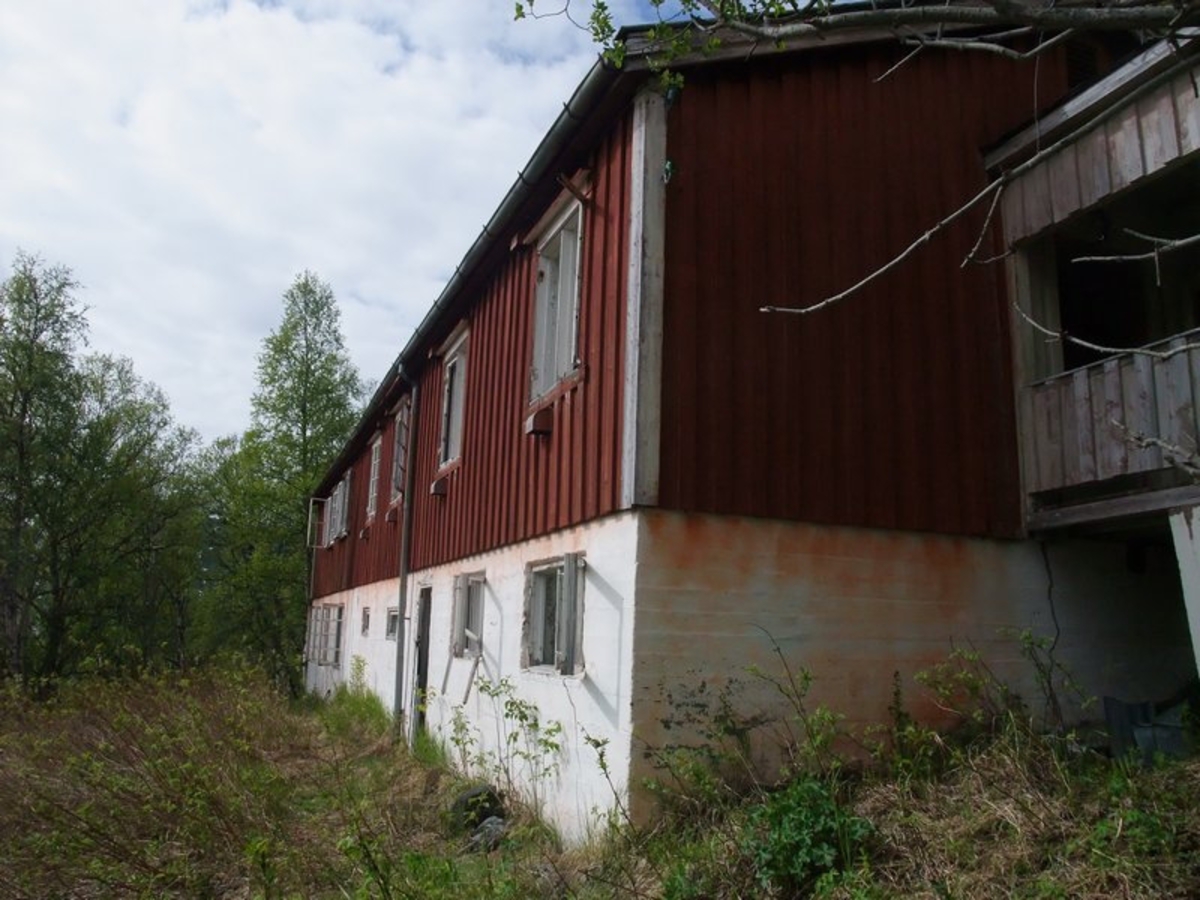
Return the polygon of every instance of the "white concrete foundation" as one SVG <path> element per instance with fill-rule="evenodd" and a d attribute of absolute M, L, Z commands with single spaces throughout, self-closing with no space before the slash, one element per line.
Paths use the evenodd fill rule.
<path fill-rule="evenodd" d="M 1171 519 L 1180 561 L 1164 546 L 1130 566 L 1123 543 L 1063 542 L 1004 541 L 809 525 L 792 522 L 638 510 L 410 575 L 407 616 L 402 624 L 404 671 L 401 705 L 412 733 L 421 597 L 430 598 L 427 728 L 481 775 L 535 804 L 569 841 L 583 840 L 620 798 L 639 817 L 651 808 L 645 793 L 627 788 L 655 775 L 654 749 L 696 742 L 727 694 L 739 717 L 781 721 L 794 712 L 752 667 L 775 679 L 785 678 L 780 652 L 794 672 L 810 669 L 815 679 L 808 701 L 842 713 L 849 728 L 886 721 L 893 696 L 893 673 L 899 673 L 906 708 L 926 721 L 948 723 L 948 718 L 914 680 L 915 673 L 943 662 L 955 648 L 977 650 L 995 674 L 1020 692 L 1035 715 L 1047 709 L 1032 667 L 1022 653 L 1020 631 L 1056 642 L 1055 657 L 1087 696 L 1164 697 L 1195 675 L 1200 611 L 1200 548 L 1183 513 Z M 530 567 L 569 553 L 583 553 L 582 669 L 573 675 L 523 664 Z M 364 659 L 367 683 L 391 707 L 395 642 L 384 639 L 387 606 L 395 606 L 399 585 L 393 580 L 319 601 L 346 604 L 346 646 L 340 671 L 308 665 L 309 688 L 322 693 L 349 675 L 355 655 Z M 453 655 L 455 579 L 461 575 L 482 577 L 483 626 L 481 656 Z M 530 747 L 506 699 L 532 704 L 542 728 L 561 725 L 558 753 Z M 1100 710 L 1078 707 L 1078 696 L 1060 687 L 1059 699 L 1068 717 L 1100 719 Z M 758 762 L 771 762 L 768 738 L 782 728 L 757 729 Z M 372 607 L 369 635 L 360 635 L 361 609 Z M 510 688 L 498 697 L 480 689 L 506 681 Z"/>
<path fill-rule="evenodd" d="M 472 767 L 536 805 L 568 840 L 581 841 L 627 789 L 630 744 L 630 682 L 633 646 L 633 594 L 637 552 L 637 514 L 626 513 L 517 545 L 414 573 L 410 585 L 410 616 L 406 626 L 405 707 L 411 718 L 420 592 L 427 587 L 431 593 L 428 729 L 446 743 L 454 759 L 487 757 L 487 764 Z M 522 660 L 528 565 L 554 559 L 573 552 L 584 552 L 582 672 L 565 677 L 550 667 L 524 668 Z M 483 653 L 479 659 L 452 656 L 454 578 L 458 574 L 484 575 Z M 504 714 L 504 697 L 486 697 L 479 685 L 509 680 L 513 697 L 536 705 L 543 728 L 557 722 L 562 726 L 560 754 L 533 752 L 536 762 L 521 758 L 529 749 L 513 716 Z M 465 734 L 455 732 L 455 717 L 469 724 Z M 607 768 L 604 772 L 594 743 L 602 745 Z"/>
<path fill-rule="evenodd" d="M 324 597 L 316 601 L 316 606 L 344 606 L 341 659 L 337 666 L 316 664 L 310 645 L 306 652 L 306 687 L 309 692 L 327 697 L 338 685 L 349 682 L 356 657 L 362 660 L 365 686 L 378 695 L 387 709 L 391 711 L 395 690 L 396 640 L 385 636 L 389 610 L 398 611 L 399 578 L 392 578 Z M 369 610 L 369 624 L 366 634 L 362 632 L 363 609 Z"/>

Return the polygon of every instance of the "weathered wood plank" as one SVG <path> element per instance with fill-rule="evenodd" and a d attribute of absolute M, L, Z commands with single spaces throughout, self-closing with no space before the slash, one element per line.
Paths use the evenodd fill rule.
<path fill-rule="evenodd" d="M 1081 207 L 1079 181 L 1077 167 L 1077 148 L 1072 144 L 1062 149 L 1047 161 L 1052 210 L 1055 222 L 1062 222 Z"/>
<path fill-rule="evenodd" d="M 1005 189 L 1001 204 L 1001 209 L 1004 232 L 1004 238 L 1006 246 L 1010 246 L 1018 240 L 1026 236 L 1023 207 L 1023 192 L 1022 183 L 1025 178 L 1019 178 L 1015 183 L 1010 185 Z"/>
<path fill-rule="evenodd" d="M 1028 235 L 1042 230 L 1053 223 L 1048 170 L 1048 166 L 1044 163 L 1032 169 L 1021 181 L 1023 198 L 1024 226 L 1024 233 Z"/>
<path fill-rule="evenodd" d="M 1137 106 L 1142 143 L 1142 153 L 1146 174 L 1154 172 L 1176 159 L 1179 153 L 1174 104 L 1170 85 L 1163 85 L 1149 96 L 1138 101 Z"/>
<path fill-rule="evenodd" d="M 1143 435 L 1155 435 L 1158 430 L 1156 405 L 1154 399 L 1154 375 L 1152 358 L 1143 354 L 1135 354 L 1122 362 L 1122 381 L 1124 421 L 1130 432 Z M 1131 446 L 1129 450 L 1131 471 L 1141 472 L 1154 470 L 1161 467 L 1161 453 L 1154 447 L 1142 449 Z"/>
<path fill-rule="evenodd" d="M 1037 463 L 1036 468 L 1037 482 L 1033 490 L 1042 490 L 1061 486 L 1063 474 L 1063 460 L 1059 413 L 1060 407 L 1054 385 L 1052 383 L 1036 386 L 1033 390 L 1034 430 Z"/>
<path fill-rule="evenodd" d="M 1192 73 L 1185 73 L 1172 82 L 1176 119 L 1178 125 L 1181 153 L 1186 154 L 1200 149 L 1200 100 L 1197 96 L 1197 87 L 1200 83 L 1200 69 Z"/>
<path fill-rule="evenodd" d="M 1084 480 L 1081 473 L 1080 434 L 1081 428 L 1076 413 L 1075 380 L 1073 375 L 1070 379 L 1065 378 L 1057 380 L 1053 383 L 1060 405 L 1061 426 L 1063 450 L 1063 483 L 1067 486 L 1078 484 Z M 1084 425 L 1082 430 L 1086 432 L 1090 427 L 1090 417 L 1088 417 L 1088 425 Z"/>
<path fill-rule="evenodd" d="M 1097 127 L 1079 139 L 1076 143 L 1077 170 L 1080 185 L 1081 201 L 1082 206 L 1089 206 L 1100 201 L 1111 191 L 1111 182 L 1107 136 L 1103 127 Z"/>
<path fill-rule="evenodd" d="M 1107 451 L 1113 468 L 1119 475 L 1129 471 L 1129 444 L 1125 436 L 1122 406 L 1122 394 L 1120 378 L 1120 362 L 1119 357 L 1105 360 L 1102 367 L 1104 388 L 1105 427 L 1103 432 L 1097 430 L 1097 439 L 1103 434 L 1103 439 L 1110 445 Z"/>
<path fill-rule="evenodd" d="M 1078 370 L 1072 374 L 1072 387 L 1071 396 L 1073 408 L 1073 415 L 1077 424 L 1077 450 L 1079 474 L 1081 482 L 1096 480 L 1096 443 L 1091 414 L 1090 387 L 1086 371 Z"/>
<path fill-rule="evenodd" d="M 1145 174 L 1142 153 L 1138 114 L 1136 106 L 1128 106 L 1107 121 L 1106 128 L 1110 171 L 1113 191 L 1120 190 Z"/>
<path fill-rule="evenodd" d="M 1031 514 L 1028 519 L 1028 526 L 1031 531 L 1039 531 L 1120 518 L 1164 510 L 1176 507 L 1193 505 L 1200 501 L 1200 486 L 1188 486 L 1122 496 L 1111 499 L 1045 510 Z"/>
<path fill-rule="evenodd" d="M 1166 393 L 1164 402 L 1171 414 L 1168 426 L 1171 436 L 1168 440 L 1177 446 L 1189 451 L 1196 447 L 1195 413 L 1192 392 L 1192 380 L 1189 365 L 1188 353 L 1182 350 L 1188 343 L 1186 338 L 1176 337 L 1169 342 L 1169 349 L 1178 352 L 1158 364 L 1164 369 Z"/>

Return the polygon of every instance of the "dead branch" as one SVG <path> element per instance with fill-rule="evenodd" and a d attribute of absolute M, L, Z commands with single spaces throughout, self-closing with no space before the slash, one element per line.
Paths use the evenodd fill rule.
<path fill-rule="evenodd" d="M 1167 360 L 1179 354 L 1200 349 L 1200 344 L 1189 343 L 1164 350 L 1156 350 L 1144 347 L 1114 347 L 1098 344 L 1073 335 L 1062 329 L 1052 329 L 1037 320 L 1014 300 L 1012 306 L 1023 320 L 1036 331 L 1055 341 L 1067 343 L 1110 356 L 1125 355 L 1141 355 L 1160 360 Z"/>
<path fill-rule="evenodd" d="M 990 4 L 919 6 L 857 10 L 838 12 L 836 6 L 811 8 L 809 14 L 782 21 L 753 21 L 741 15 L 726 15 L 721 2 L 703 4 L 722 24 L 740 33 L 763 40 L 781 42 L 824 34 L 837 30 L 861 28 L 881 28 L 928 27 L 945 24 L 989 28 L 1024 26 L 1048 30 L 1137 30 L 1164 32 L 1177 28 L 1185 21 L 1196 16 L 1198 11 L 1195 0 L 1179 6 L 1164 2 L 1139 3 L 1123 6 L 1080 5 L 1039 6 L 993 0 Z"/>
<path fill-rule="evenodd" d="M 827 308 L 851 296 L 893 269 L 942 231 L 961 218 L 994 192 L 1000 191 L 1010 183 L 1048 158 L 1098 126 L 1116 112 L 1126 107 L 1194 63 L 1191 58 L 1177 61 L 1153 78 L 1149 79 L 1112 106 L 1104 109 L 1052 143 L 1033 154 L 1029 159 L 996 177 L 981 190 L 962 205 L 929 228 L 899 253 L 845 290 L 808 305 L 799 307 L 763 306 L 759 311 L 765 313 L 784 313 L 805 315 Z M 1059 338 L 1059 333 L 1048 331 L 1051 336 Z"/>
<path fill-rule="evenodd" d="M 1135 232 L 1130 229 L 1126 229 L 1127 233 L 1156 245 L 1152 250 L 1141 253 L 1081 256 L 1072 258 L 1071 263 L 1107 263 L 1130 262 L 1156 260 L 1162 255 L 1200 243 L 1200 234 L 1195 234 L 1181 239 L 1161 239 Z"/>
<path fill-rule="evenodd" d="M 1179 469 L 1195 481 L 1200 481 L 1200 456 L 1195 448 L 1189 450 L 1166 440 L 1131 429 L 1123 423 L 1114 419 L 1110 423 L 1122 433 L 1125 441 L 1140 449 L 1158 449 L 1172 466 Z"/>
<path fill-rule="evenodd" d="M 940 36 L 932 38 L 918 34 L 901 38 L 901 43 L 907 46 L 924 46 L 961 51 L 979 51 L 992 53 L 1017 61 L 1026 61 L 1032 59 L 1075 35 L 1075 31 L 1070 29 L 1060 32 L 1049 38 L 1041 41 L 1029 50 L 1019 51 L 1000 42 L 1035 32 L 1034 28 L 1025 27 L 1004 32 L 994 35 L 967 38 L 945 37 Z"/>

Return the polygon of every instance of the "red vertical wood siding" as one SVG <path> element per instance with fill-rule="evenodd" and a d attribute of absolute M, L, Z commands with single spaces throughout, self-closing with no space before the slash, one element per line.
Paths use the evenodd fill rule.
<path fill-rule="evenodd" d="M 627 114 L 614 123 L 592 157 L 593 198 L 584 208 L 579 333 L 580 369 L 575 379 L 549 403 L 554 418 L 551 435 L 526 435 L 524 425 L 530 410 L 529 395 L 535 274 L 532 248 L 515 246 L 465 315 L 469 330 L 462 453 L 459 461 L 439 473 L 438 450 L 441 427 L 442 367 L 435 359 L 419 375 L 418 437 L 414 502 L 413 569 L 417 570 L 563 528 L 616 510 L 620 503 L 621 414 L 623 381 L 630 157 L 630 123 Z M 448 479 L 445 496 L 431 496 L 430 487 L 440 473 Z"/>
<path fill-rule="evenodd" d="M 389 416 L 380 424 L 381 446 L 381 460 L 377 491 L 376 512 L 368 524 L 366 516 L 372 441 L 368 441 L 352 464 L 351 491 L 347 535 L 327 547 L 323 546 L 314 549 L 312 587 L 313 597 L 317 598 L 398 575 L 402 512 L 398 500 L 389 522 L 389 512 L 394 509 L 391 500 L 391 479 L 395 426 L 394 417 Z"/>
<path fill-rule="evenodd" d="M 834 307 L 806 316 L 758 313 L 759 307 L 809 305 L 856 282 L 889 259 L 986 184 L 980 150 L 1033 115 L 1034 67 L 980 54 L 924 52 L 879 84 L 874 81 L 906 51 L 892 43 L 697 68 L 668 115 L 668 155 L 675 173 L 667 188 L 662 437 L 660 503 L 679 509 L 803 519 L 808 521 L 969 534 L 1015 535 L 1020 521 L 1003 265 L 959 267 L 975 240 L 987 209 L 981 208 L 869 287 Z M 1066 79 L 1060 59 L 1045 57 L 1037 77 L 1043 105 L 1061 93 Z"/>

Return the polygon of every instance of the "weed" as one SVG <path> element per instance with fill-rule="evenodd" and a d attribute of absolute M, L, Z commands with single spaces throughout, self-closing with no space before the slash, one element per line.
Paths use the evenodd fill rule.
<path fill-rule="evenodd" d="M 843 871 L 859 858 L 872 831 L 870 822 L 847 812 L 836 793 L 836 783 L 810 775 L 800 775 L 751 811 L 744 847 L 754 863 L 760 885 L 792 892 L 807 890 L 822 876 Z"/>

